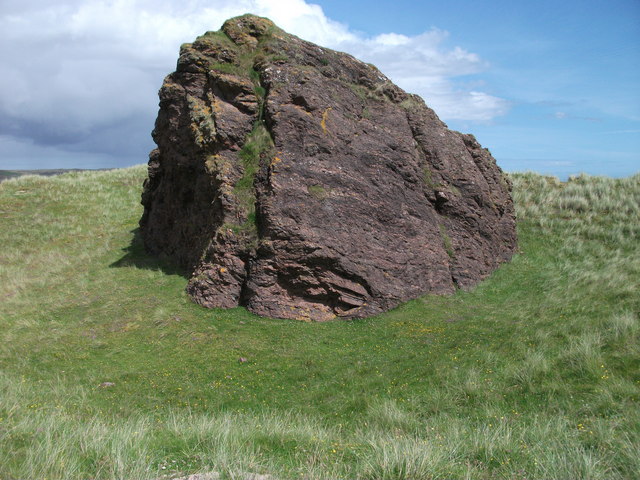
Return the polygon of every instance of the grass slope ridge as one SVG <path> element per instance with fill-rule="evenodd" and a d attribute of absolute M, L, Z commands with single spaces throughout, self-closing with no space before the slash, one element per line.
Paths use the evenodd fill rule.
<path fill-rule="evenodd" d="M 4 180 L 15 178 L 22 176 L 29 175 L 35 175 L 50 176 L 59 175 L 64 173 L 75 172 L 87 171 L 87 169 L 34 169 L 30 170 L 0 170 L 0 183 Z M 93 171 L 103 171 L 108 169 L 93 169 Z"/>
<path fill-rule="evenodd" d="M 242 310 L 205 310 L 190 302 L 183 291 L 187 280 L 171 267 L 145 255 L 136 233 L 140 188 L 146 170 L 141 166 L 129 169 L 13 179 L 0 183 L 0 380 L 0 479 L 83 479 L 150 478 L 216 470 L 230 478 L 247 471 L 270 473 L 280 478 L 357 479 L 557 478 L 632 479 L 640 469 L 640 366 L 638 286 L 640 282 L 640 175 L 624 179 L 578 177 L 566 183 L 532 174 L 513 175 L 521 253 L 474 290 L 447 297 L 428 296 L 371 319 L 312 324 L 255 317 Z"/>

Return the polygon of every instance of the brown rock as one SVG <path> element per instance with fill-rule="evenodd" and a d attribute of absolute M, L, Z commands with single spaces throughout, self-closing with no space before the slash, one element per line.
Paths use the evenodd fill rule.
<path fill-rule="evenodd" d="M 472 136 L 451 131 L 420 98 L 402 91 L 375 68 L 345 54 L 325 49 L 283 32 L 266 19 L 248 15 L 226 21 L 220 32 L 209 32 L 181 48 L 177 71 L 167 77 L 160 91 L 160 109 L 153 135 L 158 147 L 151 153 L 142 201 L 145 208 L 140 224 L 147 250 L 165 256 L 194 273 L 186 289 L 195 301 L 204 306 L 229 308 L 242 304 L 255 313 L 272 317 L 323 320 L 339 317 L 361 317 L 381 312 L 426 293 L 452 293 L 456 287 L 469 288 L 511 257 L 517 244 L 510 184 L 487 149 L 483 149 Z"/>

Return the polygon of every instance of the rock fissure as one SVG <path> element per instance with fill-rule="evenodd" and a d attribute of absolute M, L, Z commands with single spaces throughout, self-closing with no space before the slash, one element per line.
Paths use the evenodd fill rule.
<path fill-rule="evenodd" d="M 264 18 L 248 15 L 228 20 L 219 32 L 209 32 L 181 48 L 176 71 L 167 77 L 160 91 L 160 109 L 153 136 L 159 148 L 151 152 L 142 201 L 145 208 L 140 227 L 148 251 L 165 255 L 192 272 L 186 291 L 202 306 L 227 308 L 242 305 L 259 315 L 322 321 L 337 317 L 360 317 L 382 312 L 425 293 L 448 293 L 474 285 L 512 255 L 516 247 L 515 224 L 509 183 L 487 150 L 483 149 L 472 136 L 450 131 L 420 99 L 401 90 L 371 65 L 289 35 Z"/>

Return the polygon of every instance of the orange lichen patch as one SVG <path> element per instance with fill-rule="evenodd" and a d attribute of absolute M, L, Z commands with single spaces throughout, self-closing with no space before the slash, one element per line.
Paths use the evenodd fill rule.
<path fill-rule="evenodd" d="M 307 116 L 312 116 L 312 113 L 301 106 L 296 104 L 291 104 L 294 108 Z"/>
<path fill-rule="evenodd" d="M 280 157 L 276 156 L 274 156 L 271 161 L 269 167 L 271 174 L 275 176 L 276 172 L 276 168 L 278 164 L 282 162 L 282 160 Z"/>
<path fill-rule="evenodd" d="M 223 113 L 222 112 L 223 110 L 217 99 L 214 96 L 213 99 L 211 103 L 212 105 L 213 111 L 217 114 Z"/>
<path fill-rule="evenodd" d="M 321 126 L 323 130 L 324 133 L 327 133 L 326 121 L 327 121 L 329 113 L 332 109 L 332 107 L 326 108 L 322 115 Z"/>

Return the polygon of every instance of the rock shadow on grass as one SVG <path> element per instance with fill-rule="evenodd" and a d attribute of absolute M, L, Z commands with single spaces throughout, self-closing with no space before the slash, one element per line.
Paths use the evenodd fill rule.
<path fill-rule="evenodd" d="M 122 268 L 133 267 L 148 270 L 161 271 L 168 275 L 179 275 L 188 280 L 191 276 L 187 270 L 176 265 L 168 259 L 161 256 L 155 256 L 146 251 L 139 227 L 131 231 L 133 235 L 130 245 L 122 249 L 124 255 L 118 260 L 109 265 L 110 268 Z"/>

